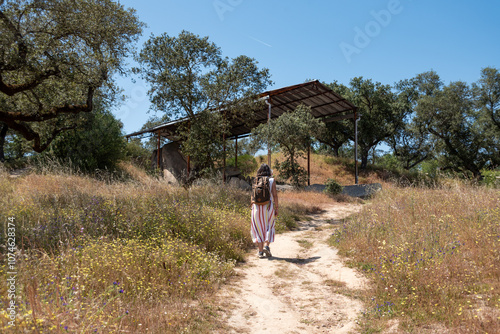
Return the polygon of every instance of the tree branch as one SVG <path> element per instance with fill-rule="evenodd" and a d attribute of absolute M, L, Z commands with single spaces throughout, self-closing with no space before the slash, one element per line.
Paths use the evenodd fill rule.
<path fill-rule="evenodd" d="M 80 112 L 91 112 L 93 108 L 93 100 L 94 90 L 93 86 L 88 88 L 87 99 L 86 104 L 78 105 L 68 105 L 53 107 L 48 110 L 34 114 L 27 115 L 22 112 L 10 112 L 0 111 L 0 121 L 9 122 L 7 121 L 14 122 L 41 122 L 52 119 L 56 118 L 59 114 L 76 114 Z"/>
<path fill-rule="evenodd" d="M 16 85 L 6 84 L 3 80 L 1 73 L 0 74 L 0 92 L 1 92 L 9 96 L 12 96 L 20 92 L 30 90 L 34 88 L 40 84 L 46 79 L 52 76 L 57 75 L 61 72 L 56 69 L 50 69 L 42 73 L 37 74 L 30 82 Z"/>
<path fill-rule="evenodd" d="M 412 160 L 408 161 L 409 167 L 408 164 L 406 169 L 408 170 L 416 166 L 422 162 L 428 159 L 429 155 L 430 154 L 425 154 L 424 156 L 419 159 L 416 160 L 412 163 L 409 162 Z"/>
<path fill-rule="evenodd" d="M 22 63 L 25 64 L 27 56 L 28 49 L 23 39 L 23 37 L 19 31 L 15 26 L 4 13 L 4 12 L 0 10 L 0 20 L 4 22 L 7 27 L 11 32 L 14 36 L 18 46 L 18 55 Z M 15 70 L 19 68 L 19 66 L 13 66 L 3 67 L 4 63 L 0 63 L 0 68 L 7 70 Z"/>
<path fill-rule="evenodd" d="M 77 125 L 76 124 L 71 126 L 55 129 L 53 131 L 51 135 L 43 144 L 41 139 L 40 134 L 33 130 L 27 123 L 22 122 L 8 121 L 4 122 L 12 129 L 16 131 L 23 136 L 26 140 L 30 141 L 34 141 L 32 147 L 34 151 L 40 153 L 44 151 L 57 136 L 61 132 L 73 129 L 75 129 Z"/>

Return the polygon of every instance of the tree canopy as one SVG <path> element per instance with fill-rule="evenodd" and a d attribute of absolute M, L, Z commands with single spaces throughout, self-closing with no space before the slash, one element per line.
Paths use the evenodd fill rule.
<path fill-rule="evenodd" d="M 443 85 L 437 73 L 433 71 L 429 71 L 420 74 L 413 78 L 399 81 L 394 86 L 397 96 L 397 103 L 403 114 L 403 124 L 388 138 L 387 143 L 392 148 L 393 153 L 404 169 L 408 170 L 417 166 L 422 162 L 434 156 L 435 150 L 435 141 L 427 130 L 427 122 L 425 118 L 420 117 L 416 117 L 416 108 L 420 100 L 425 97 L 431 97 L 435 95 Z"/>
<path fill-rule="evenodd" d="M 269 69 L 259 69 L 255 60 L 243 55 L 231 59 L 222 57 L 222 50 L 207 38 L 183 30 L 176 38 L 165 33 L 159 36 L 153 36 L 146 42 L 137 59 L 141 66 L 133 70 L 140 74 L 151 86 L 148 93 L 154 110 L 164 113 L 163 119 L 169 119 L 173 117 L 186 117 L 189 121 L 189 125 L 181 129 L 179 134 L 183 140 L 183 152 L 188 155 L 202 168 L 213 167 L 215 161 L 222 159 L 223 134 L 227 133 L 230 120 L 236 116 L 247 120 L 251 114 L 252 106 L 256 101 L 255 96 L 266 88 L 271 83 Z"/>
<path fill-rule="evenodd" d="M 437 73 L 433 71 L 421 73 L 412 78 L 399 81 L 392 86 L 379 84 L 362 78 L 353 78 L 348 86 L 333 82 L 330 87 L 358 106 L 358 110 L 361 115 L 358 138 L 362 164 L 362 168 L 366 167 L 369 151 L 383 141 L 390 147 L 399 167 L 407 169 L 416 169 L 425 161 L 432 159 L 437 161 L 436 165 L 442 170 L 448 169 L 481 178 L 481 170 L 497 168 L 500 164 L 500 74 L 496 68 L 482 68 L 480 79 L 471 85 L 460 81 L 444 84 Z M 353 122 L 344 121 L 337 123 L 327 124 L 326 131 L 317 138 L 319 142 L 331 147 L 336 154 L 345 146 L 353 142 Z"/>
<path fill-rule="evenodd" d="M 93 172 L 96 170 L 112 170 L 116 168 L 116 164 L 125 157 L 125 148 L 126 142 L 122 132 L 122 123 L 115 118 L 104 103 L 97 101 L 93 112 L 82 114 L 83 122 L 79 127 L 64 132 L 59 135 L 42 155 L 59 161 L 66 164 L 70 164 L 74 168 L 86 172 Z"/>
<path fill-rule="evenodd" d="M 426 96 L 421 99 L 417 107 L 417 117 L 426 121 L 427 130 L 439 144 L 441 149 L 438 153 L 444 163 L 444 167 L 460 171 L 470 171 L 474 177 L 481 177 L 481 169 L 487 166 L 491 152 L 488 148 L 488 141 L 484 128 L 479 121 L 479 113 L 475 110 L 470 87 L 465 82 L 452 82 L 433 96 Z"/>
<path fill-rule="evenodd" d="M 0 4 L 0 122 L 31 142 L 35 152 L 43 152 L 56 136 L 62 132 L 76 127 L 81 120 L 79 113 L 92 111 L 94 98 L 98 95 L 111 97 L 115 92 L 112 79 L 113 74 L 125 72 L 125 58 L 131 54 L 134 44 L 142 31 L 143 23 L 139 21 L 133 9 L 126 9 L 119 3 L 109 0 L 7 0 Z"/>
<path fill-rule="evenodd" d="M 403 125 L 404 114 L 402 109 L 397 106 L 396 99 L 396 95 L 392 91 L 391 86 L 360 77 L 351 79 L 349 87 L 335 82 L 328 85 L 331 89 L 340 93 L 344 97 L 358 107 L 358 111 L 361 115 L 358 125 L 358 144 L 360 149 L 361 163 L 361 169 L 366 168 L 368 161 L 368 157 L 370 150 L 386 140 L 399 128 Z M 354 124 L 350 121 L 345 121 L 340 123 L 328 126 L 329 131 L 322 136 L 322 141 L 326 142 L 329 137 L 336 137 L 344 142 L 346 138 L 354 142 Z"/>
<path fill-rule="evenodd" d="M 268 144 L 274 149 L 279 149 L 284 155 L 286 160 L 275 165 L 280 173 L 280 177 L 285 180 L 291 180 L 292 184 L 297 187 L 303 186 L 306 179 L 306 171 L 297 162 L 297 158 L 302 157 L 311 145 L 314 139 L 314 135 L 323 132 L 324 124 L 319 120 L 314 118 L 310 111 L 310 107 L 303 105 L 299 105 L 295 110 L 284 113 L 279 117 L 271 120 L 267 123 L 261 124 L 252 131 L 255 140 L 261 145 Z"/>
<path fill-rule="evenodd" d="M 148 92 L 154 109 L 164 113 L 171 117 L 193 117 L 200 112 L 206 110 L 211 110 L 222 107 L 228 108 L 230 104 L 235 104 L 262 91 L 271 83 L 268 69 L 259 69 L 255 60 L 243 55 L 237 57 L 233 59 L 223 58 L 221 49 L 206 37 L 201 37 L 187 31 L 183 31 L 175 38 L 165 33 L 159 36 L 153 36 L 146 42 L 137 59 L 140 64 L 140 68 L 134 68 L 135 72 L 140 74 L 152 86 Z"/>
<path fill-rule="evenodd" d="M 482 178 L 481 170 L 487 168 L 494 168 L 499 165 L 500 139 L 498 128 L 495 123 L 495 118 L 498 114 L 500 78 L 496 69 L 492 68 L 486 68 L 481 71 L 481 77 L 479 81 L 470 85 L 464 82 L 452 82 L 447 85 L 443 83 L 437 73 L 433 71 L 422 73 L 408 80 L 403 80 L 395 84 L 399 102 L 405 111 L 405 124 L 388 141 L 396 156 L 405 168 L 412 168 L 424 161 L 433 158 L 439 161 L 439 166 L 442 170 L 449 169 L 459 172 L 470 173 L 473 177 Z"/>

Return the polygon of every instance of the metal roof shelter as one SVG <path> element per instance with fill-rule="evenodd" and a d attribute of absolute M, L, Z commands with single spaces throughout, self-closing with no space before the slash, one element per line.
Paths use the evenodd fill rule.
<path fill-rule="evenodd" d="M 304 83 L 264 92 L 259 95 L 260 99 L 264 99 L 266 104 L 262 109 L 255 111 L 254 118 L 253 127 L 250 127 L 245 121 L 236 119 L 232 121 L 228 139 L 235 139 L 237 148 L 237 139 L 248 136 L 251 132 L 252 128 L 267 122 L 271 119 L 276 118 L 286 112 L 293 110 L 301 104 L 311 107 L 311 114 L 316 118 L 320 119 L 325 122 L 337 121 L 345 119 L 353 119 L 355 123 L 355 160 L 356 162 L 355 183 L 358 184 L 357 155 L 357 107 L 337 93 L 316 80 Z M 155 133 L 158 137 L 158 145 L 160 145 L 160 138 L 164 137 L 174 141 L 177 140 L 176 135 L 176 131 L 179 125 L 187 121 L 187 117 L 179 120 L 169 122 L 152 128 L 136 132 L 126 135 L 127 139 L 133 136 L 137 136 L 147 133 Z M 268 162 L 270 165 L 270 151 L 268 151 Z M 308 154 L 308 173 L 310 169 L 309 166 L 309 151 Z M 188 171 L 189 169 L 189 156 L 188 158 Z"/>

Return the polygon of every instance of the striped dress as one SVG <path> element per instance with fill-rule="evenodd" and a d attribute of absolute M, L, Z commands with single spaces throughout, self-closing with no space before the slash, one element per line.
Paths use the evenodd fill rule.
<path fill-rule="evenodd" d="M 274 202 L 273 196 L 271 191 L 271 199 L 269 203 L 265 205 L 252 204 L 251 221 L 251 236 L 254 243 L 261 243 L 266 241 L 270 242 L 274 242 L 275 230 L 275 214 L 273 202 Z M 274 182 L 274 178 L 269 178 L 271 190 Z"/>

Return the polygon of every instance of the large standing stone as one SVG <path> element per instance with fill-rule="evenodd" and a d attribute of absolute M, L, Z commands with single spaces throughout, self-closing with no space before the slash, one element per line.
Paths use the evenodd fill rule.
<path fill-rule="evenodd" d="M 160 168 L 163 172 L 164 176 L 166 176 L 168 180 L 176 179 L 176 181 L 181 181 L 183 177 L 186 177 L 187 173 L 187 162 L 183 155 L 180 152 L 180 146 L 179 142 L 171 142 L 163 146 L 160 151 Z M 152 165 L 155 169 L 157 166 L 157 150 L 154 150 L 151 160 Z"/>
<path fill-rule="evenodd" d="M 252 188 L 246 181 L 241 179 L 237 177 L 231 177 L 229 180 L 228 184 L 231 186 L 241 189 L 246 190 L 251 190 Z"/>

